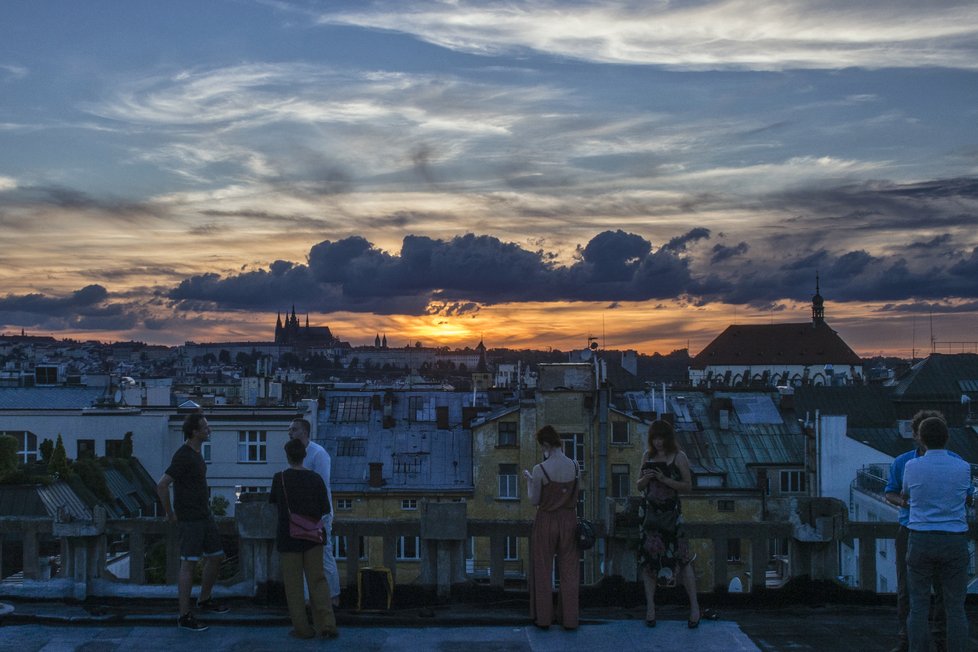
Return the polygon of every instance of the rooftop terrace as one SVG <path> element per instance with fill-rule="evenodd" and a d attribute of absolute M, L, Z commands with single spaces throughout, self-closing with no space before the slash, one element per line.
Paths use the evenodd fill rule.
<path fill-rule="evenodd" d="M 860 551 L 858 585 L 875 587 L 877 539 L 894 537 L 896 523 L 848 522 L 815 514 L 814 527 L 780 522 L 688 523 L 690 538 L 711 543 L 714 554 L 699 557 L 696 568 L 702 582 L 715 588 L 700 592 L 702 606 L 715 608 L 720 616 L 695 630 L 685 628 L 686 608 L 681 589 L 663 589 L 658 596 L 658 628 L 644 627 L 644 597 L 634 574 L 634 557 L 613 520 L 599 524 L 602 577 L 581 589 L 582 626 L 577 632 L 541 631 L 529 626 L 526 589 L 513 585 L 504 571 L 504 540 L 529 535 L 530 523 L 465 519 L 464 505 L 435 502 L 434 521 L 347 520 L 336 523 L 335 534 L 356 542 L 361 537 L 381 539 L 385 563 L 396 575 L 406 562 L 422 568 L 417 582 L 396 585 L 392 610 L 359 613 L 354 607 L 359 565 L 355 553 L 343 562 L 344 608 L 340 613 L 341 640 L 328 644 L 337 649 L 388 650 L 416 649 L 449 650 L 537 650 L 674 649 L 697 650 L 890 650 L 894 644 L 895 612 L 893 595 L 847 589 L 836 581 L 839 541 L 848 541 Z M 231 614 L 209 617 L 210 631 L 196 635 L 174 627 L 176 558 L 175 533 L 160 519 L 109 519 L 98 515 L 91 521 L 56 522 L 36 517 L 0 517 L 0 546 L 22 539 L 24 568 L 22 580 L 0 584 L 0 599 L 13 609 L 2 615 L 1 650 L 171 650 L 192 640 L 214 651 L 309 649 L 309 643 L 287 640 L 288 624 L 280 587 L 272 505 L 254 501 L 240 504 L 235 519 L 222 519 L 220 526 L 237 547 L 233 572 L 214 589 L 216 595 L 233 603 Z M 727 592 L 727 543 L 732 536 L 751 542 L 744 563 L 752 578 L 744 593 Z M 483 582 L 467 576 L 461 541 L 471 536 L 488 538 L 492 552 Z M 149 583 L 148 542 L 166 540 L 165 584 Z M 60 539 L 62 565 L 55 577 L 45 578 L 39 560 L 42 543 Z M 792 576 L 771 583 L 772 566 L 768 541 L 786 536 L 788 552 L 779 562 Z M 396 558 L 396 540 L 403 536 L 421 536 L 421 559 L 409 563 Z M 125 541 L 128 563 L 125 574 L 108 570 L 107 543 Z M 978 605 L 973 594 L 968 609 L 971 623 L 978 622 Z"/>

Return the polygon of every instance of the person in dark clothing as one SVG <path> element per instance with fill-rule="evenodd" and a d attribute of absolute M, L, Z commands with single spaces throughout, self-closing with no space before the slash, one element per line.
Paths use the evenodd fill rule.
<path fill-rule="evenodd" d="M 281 558 L 282 571 L 288 608 L 293 627 L 290 636 L 307 639 L 321 636 L 334 639 L 338 634 L 330 597 L 330 592 L 323 566 L 323 544 L 290 536 L 289 512 L 320 521 L 331 511 L 324 481 L 318 474 L 302 467 L 307 450 L 299 439 L 291 439 L 284 445 L 289 468 L 273 476 L 270 502 L 278 506 L 278 517 L 276 542 Z M 313 622 L 311 626 L 305 611 L 303 574 L 307 585 L 312 609 Z"/>
<path fill-rule="evenodd" d="M 701 615 L 697 597 L 696 582 L 692 564 L 695 556 L 691 551 L 685 531 L 679 494 L 690 491 L 692 486 L 690 465 L 686 454 L 679 448 L 674 428 L 669 422 L 658 420 L 652 423 L 648 431 L 647 448 L 642 458 L 641 473 L 637 486 L 644 496 L 641 513 L 643 520 L 640 535 L 638 559 L 647 600 L 646 625 L 653 628 L 656 624 L 655 595 L 658 582 L 668 585 L 678 580 L 684 585 L 690 602 L 689 629 L 698 628 Z"/>
<path fill-rule="evenodd" d="M 206 474 L 206 465 L 200 452 L 202 444 L 209 439 L 210 428 L 204 414 L 192 413 L 183 422 L 184 443 L 173 455 L 171 462 L 158 483 L 157 492 L 164 509 L 166 519 L 177 524 L 180 543 L 181 561 L 178 580 L 179 617 L 177 626 L 193 631 L 203 631 L 209 628 L 199 623 L 190 608 L 194 569 L 200 560 L 204 559 L 201 587 L 197 602 L 197 610 L 215 613 L 226 613 L 230 608 L 212 599 L 212 592 L 224 555 L 219 532 L 210 512 Z M 173 486 L 173 500 L 171 505 L 170 490 Z"/>

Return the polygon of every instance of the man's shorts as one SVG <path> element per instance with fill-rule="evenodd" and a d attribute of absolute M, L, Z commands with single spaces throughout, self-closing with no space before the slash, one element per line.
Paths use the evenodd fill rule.
<path fill-rule="evenodd" d="M 189 521 L 177 521 L 180 546 L 180 559 L 186 561 L 199 561 L 202 557 L 216 557 L 224 555 L 220 535 L 215 522 L 211 519 Z"/>

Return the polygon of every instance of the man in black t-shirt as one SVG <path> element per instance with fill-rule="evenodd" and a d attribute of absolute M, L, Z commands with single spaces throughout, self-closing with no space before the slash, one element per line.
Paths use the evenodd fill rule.
<path fill-rule="evenodd" d="M 169 522 L 175 522 L 178 528 L 181 561 L 178 582 L 179 614 L 178 627 L 194 631 L 203 631 L 208 628 L 197 621 L 190 607 L 194 570 L 198 561 L 204 559 L 201 588 L 197 603 L 198 610 L 214 613 L 227 613 L 228 607 L 215 601 L 211 595 L 224 555 L 219 532 L 210 512 L 206 476 L 206 465 L 200 452 L 202 444 L 209 439 L 210 428 L 204 414 L 192 413 L 183 422 L 184 443 L 174 454 L 170 464 L 158 483 L 157 492 Z M 171 484 L 173 488 L 173 500 L 171 506 L 170 491 Z"/>

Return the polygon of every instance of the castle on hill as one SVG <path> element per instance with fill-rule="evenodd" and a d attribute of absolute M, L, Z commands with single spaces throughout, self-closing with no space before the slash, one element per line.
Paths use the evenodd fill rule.
<path fill-rule="evenodd" d="M 274 338 L 275 344 L 295 347 L 299 349 L 306 349 L 316 347 L 331 347 L 341 345 L 340 341 L 334 337 L 328 326 L 310 326 L 308 313 L 305 317 L 305 326 L 301 325 L 295 311 L 295 307 L 293 304 L 291 314 L 287 313 L 284 324 L 280 313 L 277 317 Z"/>

